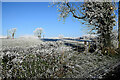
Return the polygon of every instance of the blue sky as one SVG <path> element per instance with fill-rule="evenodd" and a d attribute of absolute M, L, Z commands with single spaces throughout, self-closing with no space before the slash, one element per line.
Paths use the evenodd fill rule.
<path fill-rule="evenodd" d="M 45 33 L 45 37 L 58 37 L 60 34 L 65 36 L 66 37 L 79 37 L 85 34 L 86 34 L 87 30 L 86 31 L 87 27 L 74 19 L 74 18 L 71 17 L 73 16 L 69 16 L 66 20 L 64 25 L 63 22 L 64 21 L 58 21 L 58 15 L 57 8 L 55 7 L 48 7 L 49 4 L 50 6 L 49 2 L 3 2 L 2 5 L 2 32 L 5 37 L 7 34 L 7 30 L 11 29 L 12 28 L 17 28 L 16 34 L 15 37 L 19 37 L 25 35 L 34 35 L 33 31 L 37 28 L 39 27 L 43 28 Z"/>

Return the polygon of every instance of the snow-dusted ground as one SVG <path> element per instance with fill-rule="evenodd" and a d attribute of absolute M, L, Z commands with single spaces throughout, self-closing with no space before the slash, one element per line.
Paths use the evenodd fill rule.
<path fill-rule="evenodd" d="M 17 47 L 15 46 L 22 47 L 30 47 L 28 46 L 39 44 L 41 41 L 39 39 L 35 38 L 19 38 L 15 39 L 2 39 L 2 47 Z M 1 38 L 0 40 L 1 42 Z"/>
<path fill-rule="evenodd" d="M 45 42 L 38 40 L 40 39 L 26 38 L 20 38 L 18 39 L 2 39 L 2 46 L 0 49 L 0 70 L 0 75 L 2 78 L 7 77 L 15 77 L 20 78 L 31 77 L 36 78 L 34 77 L 45 78 L 100 78 L 108 72 L 110 71 L 112 66 L 119 62 L 120 58 L 119 56 L 113 56 L 111 57 L 107 55 L 104 55 L 96 53 L 80 53 L 76 51 L 73 51 L 71 47 L 67 46 L 64 45 L 63 42 L 59 41 L 55 42 Z"/>

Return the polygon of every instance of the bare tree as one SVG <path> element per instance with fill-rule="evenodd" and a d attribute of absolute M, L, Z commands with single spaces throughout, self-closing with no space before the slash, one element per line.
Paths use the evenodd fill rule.
<path fill-rule="evenodd" d="M 7 29 L 7 38 L 8 40 L 11 36 L 9 35 L 11 34 L 9 29 L 8 31 Z"/>
<path fill-rule="evenodd" d="M 14 40 L 14 38 L 16 32 L 16 28 L 13 28 L 8 31 L 11 35 Z"/>
<path fill-rule="evenodd" d="M 41 37 L 42 32 L 43 34 L 43 29 L 41 28 L 36 28 L 34 32 L 34 35 L 38 37 L 40 40 Z"/>
<path fill-rule="evenodd" d="M 61 35 L 60 33 L 59 38 L 62 39 L 63 39 L 64 35 Z"/>

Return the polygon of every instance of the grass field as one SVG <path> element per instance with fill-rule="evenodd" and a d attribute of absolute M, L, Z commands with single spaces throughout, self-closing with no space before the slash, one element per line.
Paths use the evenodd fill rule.
<path fill-rule="evenodd" d="M 38 39 L 26 38 L 21 38 L 17 39 L 1 39 L 2 43 L 2 47 L 0 47 L 0 71 L 0 76 L 3 78 L 8 78 L 12 77 L 19 78 L 27 78 L 25 77 L 34 78 L 100 78 L 111 70 L 114 65 L 120 61 L 120 57 L 116 55 L 105 55 L 98 53 L 81 53 L 73 50 L 72 47 L 64 45 L 65 44 L 61 41 L 57 41 L 53 42 L 50 41 L 44 42 Z"/>

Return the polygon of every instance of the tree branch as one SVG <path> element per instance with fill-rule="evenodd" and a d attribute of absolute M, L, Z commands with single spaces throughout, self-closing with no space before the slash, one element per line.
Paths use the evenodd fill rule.
<path fill-rule="evenodd" d="M 70 3 L 66 3 L 68 7 L 69 8 L 71 13 L 72 13 L 73 17 L 77 18 L 78 19 L 83 19 L 87 16 L 86 15 L 82 17 L 77 17 L 79 16 L 75 15 L 73 11 L 75 10 L 71 10 L 71 8 L 69 4 Z"/>

